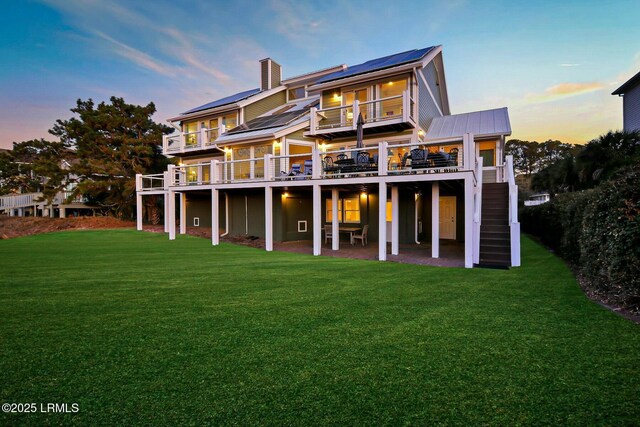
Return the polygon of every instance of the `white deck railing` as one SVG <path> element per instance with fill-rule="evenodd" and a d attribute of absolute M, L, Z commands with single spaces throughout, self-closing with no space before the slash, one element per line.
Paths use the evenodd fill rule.
<path fill-rule="evenodd" d="M 163 154 L 172 154 L 193 151 L 214 147 L 216 139 L 220 136 L 219 128 L 203 128 L 197 131 L 178 133 L 163 136 Z"/>
<path fill-rule="evenodd" d="M 311 120 L 310 129 L 311 134 L 334 131 L 355 130 L 357 126 L 357 120 L 360 113 L 364 121 L 364 127 L 372 127 L 389 122 L 415 122 L 414 116 L 415 102 L 407 90 L 400 95 L 362 102 L 355 100 L 352 104 L 321 109 L 311 108 L 310 113 Z"/>

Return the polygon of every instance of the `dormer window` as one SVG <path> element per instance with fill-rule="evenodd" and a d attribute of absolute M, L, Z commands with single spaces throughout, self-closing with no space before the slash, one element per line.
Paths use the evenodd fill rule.
<path fill-rule="evenodd" d="M 298 99 L 306 98 L 306 92 L 305 87 L 298 87 L 296 88 L 292 88 L 288 90 L 288 101 L 290 101 Z"/>

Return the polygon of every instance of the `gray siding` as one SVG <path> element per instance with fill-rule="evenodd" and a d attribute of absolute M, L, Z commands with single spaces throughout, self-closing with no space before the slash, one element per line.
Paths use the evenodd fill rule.
<path fill-rule="evenodd" d="M 432 61 L 427 64 L 424 70 L 423 76 L 424 75 L 431 90 L 435 98 L 439 108 L 442 110 L 442 103 L 441 96 L 439 88 L 439 80 L 437 71 L 433 61 Z"/>
<path fill-rule="evenodd" d="M 640 83 L 623 95 L 623 116 L 624 130 L 629 131 L 640 130 Z"/>
<path fill-rule="evenodd" d="M 429 129 L 430 124 L 434 117 L 440 117 L 441 115 L 435 103 L 429 93 L 427 87 L 422 79 L 418 76 L 418 100 L 419 104 L 418 113 L 418 123 L 425 131 Z"/>

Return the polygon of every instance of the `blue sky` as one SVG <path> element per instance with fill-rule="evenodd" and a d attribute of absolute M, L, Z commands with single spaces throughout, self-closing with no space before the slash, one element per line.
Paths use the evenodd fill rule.
<path fill-rule="evenodd" d="M 158 110 L 154 120 L 162 121 L 194 106 L 259 85 L 259 59 L 270 56 L 282 65 L 284 78 L 342 63 L 355 64 L 392 53 L 439 44 L 443 45 L 447 83 L 452 113 L 509 106 L 514 138 L 543 140 L 551 138 L 579 144 L 622 125 L 622 101 L 609 93 L 640 69 L 640 1 L 536 1 L 532 2 L 443 0 L 439 1 L 306 1 L 299 0 L 219 1 L 29 0 L 7 2 L 0 17 L 0 148 L 10 147 L 12 142 L 47 136 L 56 119 L 68 119 L 77 99 L 107 100 L 111 95 L 122 96 L 127 102 L 145 104 L 153 100 Z"/>

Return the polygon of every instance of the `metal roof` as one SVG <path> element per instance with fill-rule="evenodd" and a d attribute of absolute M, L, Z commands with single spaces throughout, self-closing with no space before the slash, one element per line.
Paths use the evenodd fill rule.
<path fill-rule="evenodd" d="M 316 83 L 322 83 L 335 80 L 379 70 L 396 66 L 420 60 L 432 50 L 436 47 L 432 46 L 421 49 L 416 49 L 387 56 L 371 60 L 358 65 L 348 66 L 345 70 L 332 73 L 317 80 Z"/>
<path fill-rule="evenodd" d="M 466 133 L 471 133 L 475 136 L 502 135 L 511 135 L 511 128 L 507 107 L 502 108 L 452 115 L 434 118 L 426 134 L 426 140 L 461 137 Z"/>
<path fill-rule="evenodd" d="M 612 93 L 612 95 L 620 95 L 626 93 L 631 88 L 637 84 L 640 84 L 640 72 L 636 74 L 627 81 Z"/>
<path fill-rule="evenodd" d="M 197 107 L 182 113 L 182 115 L 188 114 L 221 106 L 234 103 L 243 100 L 262 91 L 258 88 L 255 89 L 253 89 L 235 94 Z"/>

